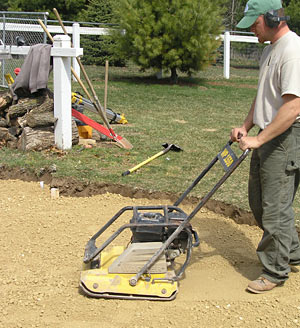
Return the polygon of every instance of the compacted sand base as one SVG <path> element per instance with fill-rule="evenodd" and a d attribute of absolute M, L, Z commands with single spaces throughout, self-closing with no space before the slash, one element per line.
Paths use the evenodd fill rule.
<path fill-rule="evenodd" d="M 202 209 L 192 221 L 192 225 L 198 232 L 201 242 L 200 247 L 194 249 L 192 259 L 180 284 L 179 292 L 175 300 L 168 302 L 109 300 L 88 298 L 80 293 L 78 286 L 84 248 L 90 237 L 123 206 L 138 205 L 171 204 L 168 200 L 131 199 L 115 194 L 106 194 L 89 197 L 62 197 L 51 199 L 49 186 L 45 185 L 43 190 L 38 182 L 23 182 L 19 180 L 0 180 L 2 194 L 0 200 L 1 249 L 0 284 L 0 327 L 98 327 L 117 328 L 198 327 L 300 327 L 300 273 L 291 273 L 290 278 L 283 287 L 279 287 L 266 294 L 254 295 L 245 291 L 248 281 L 257 278 L 261 269 L 254 250 L 261 237 L 261 232 L 258 227 L 238 224 L 231 219 Z M 125 245 L 129 240 L 126 234 L 119 238 Z M 191 205 L 182 208 L 188 212 L 192 210 Z M 127 223 L 128 217 L 124 217 L 119 224 Z"/>

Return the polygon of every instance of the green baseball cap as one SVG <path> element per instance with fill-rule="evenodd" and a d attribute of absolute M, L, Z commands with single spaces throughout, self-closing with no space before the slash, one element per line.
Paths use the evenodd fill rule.
<path fill-rule="evenodd" d="M 241 28 L 249 28 L 256 20 L 259 16 L 271 10 L 277 10 L 281 8 L 282 8 L 281 0 L 249 0 L 246 5 L 244 12 L 244 16 L 237 25 L 236 27 Z"/>

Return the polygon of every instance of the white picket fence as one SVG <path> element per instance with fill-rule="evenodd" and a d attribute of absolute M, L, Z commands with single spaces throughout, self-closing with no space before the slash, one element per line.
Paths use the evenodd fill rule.
<path fill-rule="evenodd" d="M 230 48 L 231 42 L 239 42 L 254 43 L 258 43 L 257 37 L 243 34 L 237 35 L 235 31 L 234 34 L 227 31 L 219 37 L 223 40 L 224 46 L 224 58 L 223 62 L 224 67 L 223 74 L 224 78 L 229 79 L 230 77 Z M 81 26 L 77 23 L 73 23 L 73 26 L 65 26 L 68 34 L 72 35 L 73 43 L 78 49 L 80 46 L 80 35 L 105 35 L 109 34 L 110 28 L 86 27 Z M 38 32 L 43 33 L 42 29 L 39 25 L 35 24 L 28 24 L 27 23 L 25 27 L 24 24 L 6 23 L 5 28 L 6 31 L 19 31 Z M 62 34 L 63 32 L 60 26 L 56 25 L 48 25 L 47 27 L 48 31 L 52 34 Z M 80 77 L 80 72 L 79 68 L 75 59 L 73 59 L 73 65 L 76 72 Z M 4 28 L 3 23 L 0 23 L 0 30 Z"/>
<path fill-rule="evenodd" d="M 5 23 L 5 30 L 8 31 L 19 31 L 34 32 L 38 32 L 42 33 L 44 32 L 40 25 L 36 24 L 25 24 L 9 23 Z M 108 28 L 86 27 L 80 27 L 80 29 L 79 33 L 83 35 L 104 35 L 109 33 L 109 29 Z M 48 31 L 52 34 L 63 34 L 62 28 L 58 25 L 47 25 L 47 27 Z M 68 26 L 66 25 L 65 27 L 68 33 L 71 34 L 73 33 L 73 26 Z M 0 22 L 0 30 L 4 30 L 4 24 Z M 77 23 L 73 23 L 73 25 L 75 24 L 79 24 Z"/>
<path fill-rule="evenodd" d="M 71 121 L 72 117 L 71 112 L 71 58 L 75 58 L 83 54 L 83 48 L 71 47 L 70 37 L 66 35 L 56 35 L 53 39 L 53 46 L 51 49 L 51 55 L 53 58 L 53 74 L 54 96 L 54 116 L 57 120 L 55 126 L 54 134 L 55 138 L 55 143 L 58 148 L 66 150 L 72 148 L 72 132 Z M 21 46 L 19 47 L 15 46 L 5 47 L 4 45 L 0 45 L 0 56 L 3 54 L 19 55 L 26 56 L 30 50 L 30 46 Z"/>
<path fill-rule="evenodd" d="M 254 43 L 259 43 L 258 39 L 257 37 L 243 34 L 241 35 L 231 34 L 230 32 L 226 31 L 221 37 L 223 41 L 224 46 L 223 63 L 224 68 L 223 70 L 223 74 L 224 78 L 229 79 L 230 77 L 230 52 L 231 42 L 235 42 Z"/>
<path fill-rule="evenodd" d="M 74 49 L 70 49 L 70 37 L 57 34 L 63 34 L 60 26 L 46 26 L 49 32 L 56 35 L 54 38 L 54 46 L 50 53 L 54 58 L 54 97 L 55 101 L 54 106 L 54 114 L 57 119 L 57 123 L 55 129 L 55 144 L 61 149 L 69 149 L 72 147 L 71 134 L 72 136 L 71 127 L 71 58 L 84 54 L 80 46 L 80 35 L 84 34 L 89 35 L 101 35 L 109 33 L 109 29 L 101 28 L 92 28 L 80 27 L 78 23 L 74 23 L 71 27 L 66 27 L 68 33 L 72 35 Z M 257 38 L 249 36 L 245 36 L 232 35 L 226 31 L 221 37 L 224 43 L 224 77 L 229 79 L 230 75 L 230 43 L 235 41 L 240 42 L 258 42 Z M 7 56 L 14 55 L 26 55 L 29 50 L 30 46 L 14 46 L 0 45 L 0 61 L 2 55 L 2 61 L 6 60 Z M 43 32 L 42 28 L 38 25 L 27 25 L 26 30 L 32 32 Z M 17 24 L 5 24 L 6 31 L 19 31 L 21 27 Z M 73 66 L 79 77 L 80 70 L 74 60 Z M 22 31 L 24 31 L 24 26 L 22 26 Z M 4 27 L 0 25 L 0 29 Z"/>

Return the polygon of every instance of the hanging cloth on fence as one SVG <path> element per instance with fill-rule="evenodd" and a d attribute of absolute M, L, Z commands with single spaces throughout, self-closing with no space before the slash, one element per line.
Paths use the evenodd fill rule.
<path fill-rule="evenodd" d="M 31 47 L 25 59 L 20 72 L 17 76 L 12 86 L 14 93 L 18 96 L 25 96 L 37 92 L 38 90 L 47 88 L 47 86 L 50 70 L 51 72 L 52 67 L 50 62 L 51 58 L 50 52 L 52 46 L 47 44 L 38 44 Z"/>

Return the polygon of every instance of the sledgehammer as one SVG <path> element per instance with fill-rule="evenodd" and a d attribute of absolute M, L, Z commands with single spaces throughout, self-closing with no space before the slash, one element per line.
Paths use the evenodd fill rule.
<path fill-rule="evenodd" d="M 144 161 L 132 168 L 122 173 L 122 176 L 124 176 L 128 175 L 153 160 L 165 154 L 169 151 L 171 150 L 172 151 L 178 152 L 183 151 L 180 147 L 174 144 L 163 143 L 162 145 L 164 148 L 165 149 L 156 154 Z"/>

